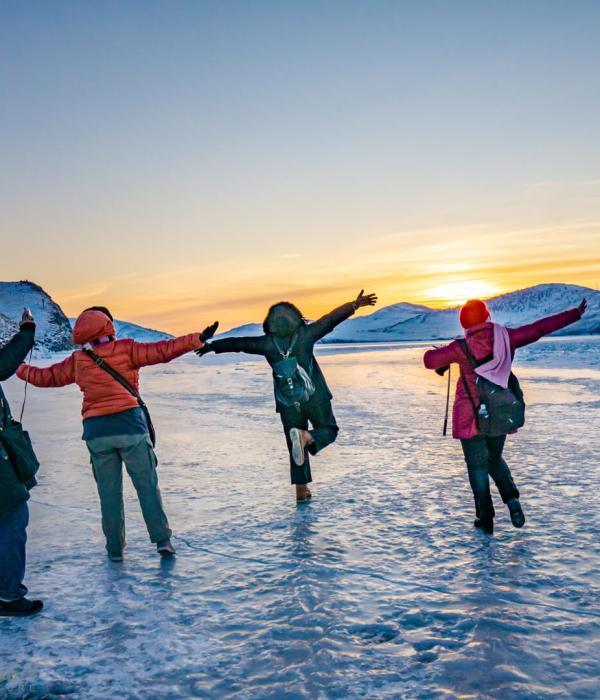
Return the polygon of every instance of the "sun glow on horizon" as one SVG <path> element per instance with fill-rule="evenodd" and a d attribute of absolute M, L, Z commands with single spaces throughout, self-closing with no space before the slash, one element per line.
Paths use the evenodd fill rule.
<path fill-rule="evenodd" d="M 495 295 L 501 293 L 501 290 L 493 284 L 483 280 L 466 280 L 449 282 L 430 288 L 425 297 L 425 302 L 432 306 L 450 307 L 462 305 L 469 299 L 478 298 L 484 299 Z"/>

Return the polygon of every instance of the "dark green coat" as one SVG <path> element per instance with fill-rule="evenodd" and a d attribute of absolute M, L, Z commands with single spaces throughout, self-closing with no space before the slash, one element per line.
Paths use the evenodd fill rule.
<path fill-rule="evenodd" d="M 26 357 L 34 342 L 35 329 L 33 325 L 18 332 L 4 347 L 0 348 L 0 381 L 10 378 Z M 3 447 L 0 444 L 0 511 L 13 509 L 30 498 L 28 491 L 24 484 L 19 481 Z M 0 385 L 0 428 L 11 420 L 10 408 Z"/>
<path fill-rule="evenodd" d="M 311 376 L 315 385 L 315 394 L 312 400 L 318 402 L 329 401 L 332 397 L 322 372 L 314 356 L 314 344 L 333 330 L 337 325 L 351 316 L 355 311 L 355 306 L 351 302 L 338 307 L 315 322 L 302 324 L 297 331 L 297 339 L 293 352 L 298 362 Z M 216 353 L 239 352 L 264 356 L 271 367 L 281 359 L 281 354 L 275 343 L 273 335 L 267 334 L 262 336 L 252 337 L 233 337 L 216 340 L 210 343 L 210 349 Z M 280 345 L 285 349 L 291 344 L 291 338 L 279 338 Z M 276 410 L 280 412 L 285 408 L 278 404 L 276 399 Z"/>

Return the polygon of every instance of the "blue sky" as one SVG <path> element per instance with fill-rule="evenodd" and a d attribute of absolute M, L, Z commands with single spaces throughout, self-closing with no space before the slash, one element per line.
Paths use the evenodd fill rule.
<path fill-rule="evenodd" d="M 570 281 L 593 285 L 600 279 L 600 4 L 541 1 L 515 2 L 0 2 L 0 187 L 1 279 L 29 278 L 45 286 L 71 314 L 90 302 L 111 304 L 121 316 L 174 330 L 183 329 L 192 317 L 220 314 L 225 325 L 258 318 L 269 301 L 291 296 L 313 315 L 364 286 L 378 289 L 383 304 L 402 300 L 438 304 L 460 302 L 461 284 L 492 293 L 544 281 Z"/>

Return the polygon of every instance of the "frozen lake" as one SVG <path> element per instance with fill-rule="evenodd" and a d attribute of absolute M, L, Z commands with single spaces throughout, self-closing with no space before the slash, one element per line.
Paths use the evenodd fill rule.
<path fill-rule="evenodd" d="M 320 351 L 322 365 L 335 396 L 334 407 L 341 428 L 339 441 L 313 460 L 314 502 L 296 507 L 289 481 L 289 465 L 278 417 L 274 414 L 270 374 L 265 362 L 236 356 L 184 358 L 172 364 L 143 370 L 143 390 L 157 427 L 160 480 L 179 555 L 172 561 L 160 560 L 148 541 L 130 483 L 126 478 L 128 542 L 124 564 L 110 563 L 105 556 L 95 487 L 81 433 L 79 392 L 74 386 L 58 390 L 30 389 L 26 420 L 43 463 L 39 487 L 32 493 L 28 577 L 31 595 L 44 598 L 47 607 L 38 618 L 0 621 L 0 698 L 193 698 L 599 698 L 600 654 L 599 494 L 600 480 L 600 339 L 566 339 L 544 342 L 521 352 L 517 369 L 529 402 L 527 428 L 509 439 L 506 454 L 520 489 L 528 525 L 515 531 L 498 497 L 496 534 L 492 539 L 472 527 L 473 507 L 459 442 L 440 436 L 446 381 L 421 368 L 422 345 L 326 347 Z M 24 385 L 12 379 L 4 385 L 17 415 Z"/>

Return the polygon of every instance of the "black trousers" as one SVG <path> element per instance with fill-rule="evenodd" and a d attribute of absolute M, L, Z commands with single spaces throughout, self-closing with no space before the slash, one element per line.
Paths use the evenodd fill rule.
<path fill-rule="evenodd" d="M 473 438 L 461 440 L 464 455 L 467 466 L 469 479 L 475 500 L 476 516 L 485 522 L 491 521 L 495 515 L 493 504 L 490 492 L 489 477 L 491 476 L 496 485 L 504 503 L 514 498 L 519 498 L 519 492 L 514 482 L 509 468 L 502 455 L 507 436 L 489 437 L 480 435 Z"/>
<path fill-rule="evenodd" d="M 310 421 L 311 427 L 310 432 L 314 441 L 306 450 L 314 455 L 328 445 L 335 441 L 339 430 L 332 410 L 331 401 L 313 397 L 309 401 L 299 407 L 282 407 L 280 414 L 290 457 L 291 479 L 291 484 L 306 484 L 312 481 L 309 457 L 306 453 L 304 464 L 300 466 L 296 465 L 292 457 L 292 446 L 288 431 L 292 428 L 308 430 Z"/>

